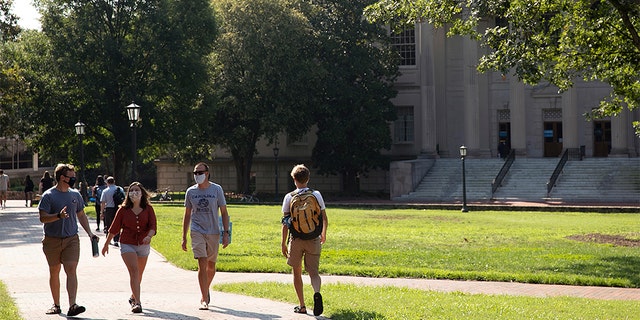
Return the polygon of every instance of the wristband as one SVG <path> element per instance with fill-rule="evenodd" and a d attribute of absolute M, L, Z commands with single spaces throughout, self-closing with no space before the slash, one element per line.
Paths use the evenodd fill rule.
<path fill-rule="evenodd" d="M 59 218 L 61 218 L 61 213 L 57 213 L 57 218 L 61 219 Z"/>

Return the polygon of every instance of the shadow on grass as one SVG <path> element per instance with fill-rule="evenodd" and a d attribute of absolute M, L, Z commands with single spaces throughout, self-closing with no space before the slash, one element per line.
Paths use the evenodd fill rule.
<path fill-rule="evenodd" d="M 585 276 L 591 276 L 597 278 L 623 279 L 628 281 L 631 287 L 640 288 L 640 273 L 638 273 L 638 267 L 640 264 L 640 257 L 626 256 L 613 256 L 611 257 L 606 257 L 598 261 L 591 263 L 575 263 L 568 267 L 566 273 L 569 274 L 577 274 Z"/>
<path fill-rule="evenodd" d="M 382 320 L 387 318 L 383 315 L 375 312 L 360 310 L 339 310 L 334 313 L 332 313 L 331 318 L 333 320 L 368 320 L 375 319 Z"/>

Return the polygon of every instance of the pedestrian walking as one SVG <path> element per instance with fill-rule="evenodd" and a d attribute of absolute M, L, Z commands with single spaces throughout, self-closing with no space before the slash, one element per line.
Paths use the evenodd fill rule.
<path fill-rule="evenodd" d="M 69 308 L 66 315 L 70 317 L 75 316 L 85 311 L 85 307 L 76 304 L 77 286 L 78 288 L 77 269 L 80 253 L 80 243 L 78 233 L 78 222 L 91 238 L 97 237 L 91 231 L 88 219 L 84 211 L 84 202 L 81 195 L 73 186 L 77 180 L 73 165 L 67 164 L 58 164 L 54 172 L 57 183 L 56 187 L 46 190 L 42 196 L 38 207 L 40 220 L 43 224 L 44 237 L 42 241 L 43 249 L 49 268 L 49 283 L 54 305 L 47 310 L 46 314 L 61 314 L 60 293 L 60 272 L 63 266 L 66 277 L 66 285 L 68 296 Z"/>
<path fill-rule="evenodd" d="M 157 226 L 156 216 L 154 210 L 149 201 L 149 195 L 146 189 L 138 182 L 133 182 L 129 187 L 123 204 L 117 211 L 114 219 L 110 226 L 108 235 L 102 249 L 103 256 L 109 252 L 109 241 L 118 234 L 120 234 L 120 253 L 129 273 L 131 290 L 132 293 L 129 299 L 132 313 L 142 313 L 142 307 L 140 298 L 141 290 L 141 282 L 142 278 L 150 251 L 150 245 L 152 237 L 156 234 Z"/>
<path fill-rule="evenodd" d="M 325 205 L 324 201 L 320 192 L 316 190 L 311 190 L 308 186 L 310 171 L 306 166 L 299 164 L 292 169 L 291 173 L 296 189 L 284 196 L 282 207 L 283 213 L 281 247 L 282 253 L 287 259 L 287 264 L 292 267 L 294 288 L 300 304 L 294 308 L 294 312 L 306 314 L 307 312 L 304 297 L 302 275 L 302 261 L 309 276 L 314 292 L 313 300 L 314 300 L 313 314 L 318 317 L 323 311 L 323 302 L 321 292 L 321 278 L 319 274 L 319 265 L 322 246 L 326 240 L 326 232 L 328 224 Z"/>
<path fill-rule="evenodd" d="M 223 188 L 217 184 L 209 181 L 210 176 L 209 167 L 206 163 L 200 162 L 194 166 L 193 176 L 196 184 L 188 188 L 185 195 L 185 211 L 183 220 L 182 249 L 187 252 L 187 234 L 190 228 L 191 244 L 194 258 L 198 260 L 198 281 L 201 291 L 200 310 L 208 310 L 210 302 L 210 295 L 209 291 L 216 271 L 216 264 L 221 236 L 223 248 L 227 247 L 229 243 L 229 218 Z M 223 230 L 220 230 L 219 223 L 220 217 L 222 221 Z M 217 215 L 219 210 L 221 217 Z"/>

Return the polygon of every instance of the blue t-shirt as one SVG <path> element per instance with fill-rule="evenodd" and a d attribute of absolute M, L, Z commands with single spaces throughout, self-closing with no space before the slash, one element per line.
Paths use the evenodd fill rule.
<path fill-rule="evenodd" d="M 224 192 L 221 186 L 211 182 L 209 187 L 205 189 L 199 189 L 197 184 L 188 188 L 185 195 L 185 207 L 191 209 L 191 231 L 206 234 L 220 234 L 218 218 L 219 220 L 218 212 L 219 208 L 226 205 L 226 200 L 224 196 Z"/>
<path fill-rule="evenodd" d="M 62 192 L 55 188 L 51 188 L 44 192 L 37 208 L 50 214 L 59 213 L 65 206 L 67 207 L 66 212 L 69 217 L 44 224 L 43 229 L 45 236 L 60 238 L 72 236 L 78 234 L 77 213 L 83 211 L 84 207 L 84 201 L 79 191 L 71 188 L 66 192 Z"/>

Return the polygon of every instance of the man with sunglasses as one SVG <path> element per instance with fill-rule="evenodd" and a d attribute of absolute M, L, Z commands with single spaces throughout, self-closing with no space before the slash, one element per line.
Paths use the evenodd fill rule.
<path fill-rule="evenodd" d="M 73 188 L 76 181 L 76 176 L 73 165 L 67 164 L 58 164 L 55 171 L 56 186 L 45 191 L 42 196 L 38 206 L 40 220 L 44 225 L 43 251 L 49 266 L 49 283 L 54 305 L 47 310 L 45 314 L 60 314 L 60 271 L 63 266 L 66 276 L 66 286 L 68 293 L 69 309 L 66 315 L 71 318 L 85 311 L 85 307 L 76 304 L 76 298 L 78 281 L 76 272 L 80 253 L 80 243 L 78 233 L 78 221 L 91 238 L 96 237 L 91 231 L 88 219 L 84 211 L 84 201 L 80 192 Z"/>
<path fill-rule="evenodd" d="M 229 218 L 223 188 L 219 185 L 209 181 L 209 167 L 204 161 L 195 165 L 193 174 L 196 184 L 188 188 L 185 195 L 185 210 L 183 222 L 182 249 L 187 252 L 187 233 L 191 228 L 191 245 L 194 256 L 198 261 L 198 280 L 201 292 L 200 310 L 208 310 L 210 301 L 209 289 L 216 272 L 216 264 L 220 242 L 225 249 L 229 243 Z M 219 222 L 220 217 L 222 220 L 222 230 L 220 230 Z M 220 210 L 221 217 L 217 215 Z"/>

